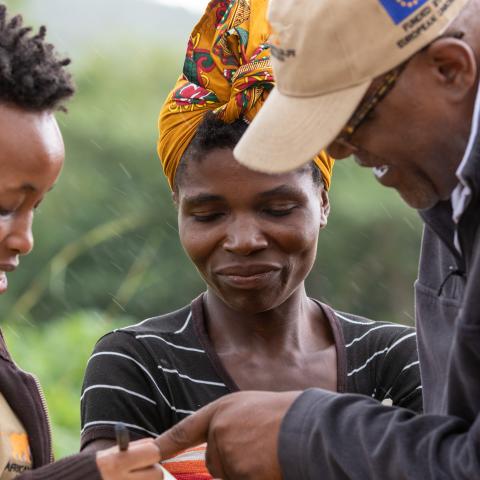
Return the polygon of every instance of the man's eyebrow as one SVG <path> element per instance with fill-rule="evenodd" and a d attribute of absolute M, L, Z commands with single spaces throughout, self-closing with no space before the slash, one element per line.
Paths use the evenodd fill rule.
<path fill-rule="evenodd" d="M 284 184 L 270 190 L 260 193 L 258 196 L 262 198 L 274 197 L 275 196 L 282 195 L 303 196 L 304 194 L 302 189 L 293 186 L 288 184 Z"/>
<path fill-rule="evenodd" d="M 215 202 L 219 202 L 224 200 L 224 197 L 217 195 L 201 193 L 201 194 L 196 195 L 188 196 L 184 198 L 184 202 L 188 204 L 190 206 L 194 206 L 201 205 L 206 203 Z"/>

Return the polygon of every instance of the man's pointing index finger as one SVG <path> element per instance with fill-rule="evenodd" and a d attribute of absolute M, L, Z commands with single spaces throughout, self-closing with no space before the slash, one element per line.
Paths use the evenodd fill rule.
<path fill-rule="evenodd" d="M 209 404 L 183 420 L 156 438 L 155 442 L 159 448 L 163 459 L 167 459 L 172 457 L 184 450 L 201 444 L 207 442 L 210 423 L 216 411 L 217 401 Z"/>

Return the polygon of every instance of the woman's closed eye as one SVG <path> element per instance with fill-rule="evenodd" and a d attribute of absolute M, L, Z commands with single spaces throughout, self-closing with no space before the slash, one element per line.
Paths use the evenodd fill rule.
<path fill-rule="evenodd" d="M 204 212 L 192 212 L 191 215 L 194 219 L 195 221 L 202 222 L 211 222 L 220 219 L 224 214 L 224 212 L 218 211 L 206 211 Z"/>
<path fill-rule="evenodd" d="M 1 205 L 0 208 L 0 217 L 4 217 L 5 218 L 11 216 L 14 212 L 14 210 L 2 207 Z"/>
<path fill-rule="evenodd" d="M 0 217 L 7 218 L 12 216 L 13 215 L 22 208 L 22 204 L 21 204 L 10 207 L 0 205 Z M 37 214 L 39 213 L 39 208 L 41 203 L 43 199 L 40 199 L 33 207 L 33 212 Z"/>
<path fill-rule="evenodd" d="M 266 207 L 262 210 L 268 215 L 270 215 L 276 217 L 280 217 L 290 215 L 298 206 L 297 204 L 289 203 L 288 204 L 272 205 Z"/>

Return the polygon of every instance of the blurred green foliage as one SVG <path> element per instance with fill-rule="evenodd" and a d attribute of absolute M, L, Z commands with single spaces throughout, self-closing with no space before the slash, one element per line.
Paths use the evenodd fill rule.
<path fill-rule="evenodd" d="M 203 288 L 201 281 L 185 256 L 177 239 L 175 210 L 155 152 L 157 112 L 180 67 L 177 56 L 162 51 L 142 49 L 142 54 L 130 59 L 128 69 L 123 68 L 122 55 L 94 60 L 77 74 L 78 92 L 71 104 L 67 115 L 58 114 L 67 147 L 67 162 L 60 182 L 41 207 L 35 226 L 36 248 L 12 277 L 12 288 L 3 305 L 7 320 L 13 322 L 31 319 L 40 322 L 80 309 L 97 309 L 113 315 L 125 312 L 140 317 L 175 308 L 187 302 Z M 336 163 L 330 196 L 332 207 L 329 226 L 320 235 L 318 263 L 309 280 L 309 293 L 345 310 L 351 310 L 376 318 L 408 322 L 412 315 L 412 287 L 417 262 L 420 224 L 416 214 L 404 206 L 396 194 L 378 185 L 369 171 L 356 166 L 351 160 Z"/>
<path fill-rule="evenodd" d="M 96 311 L 80 311 L 49 324 L 38 326 L 30 326 L 22 325 L 21 330 L 13 325 L 7 325 L 3 330 L 12 355 L 23 369 L 34 372 L 40 381 L 48 402 L 54 438 L 56 456 L 60 458 L 79 450 L 80 413 L 79 408 L 80 386 L 89 355 L 99 337 L 111 329 L 120 327 L 128 323 L 128 319 L 118 318 L 113 322 L 107 321 Z"/>
<path fill-rule="evenodd" d="M 78 449 L 79 425 L 79 393 L 86 361 L 97 338 L 128 318 L 132 321 L 171 310 L 187 303 L 205 287 L 186 257 L 177 239 L 175 210 L 155 152 L 157 115 L 159 108 L 181 69 L 184 45 L 155 46 L 134 42 L 130 35 L 128 40 L 115 37 L 108 49 L 93 49 L 74 67 L 78 93 L 69 105 L 69 114 L 58 114 L 67 149 L 67 162 L 60 181 L 41 207 L 35 222 L 36 248 L 30 256 L 22 260 L 22 268 L 10 276 L 10 292 L 1 299 L 1 317 L 13 354 L 21 366 L 38 374 L 43 384 L 53 417 L 57 456 L 62 456 Z M 317 263 L 308 280 L 308 293 L 340 309 L 380 319 L 412 324 L 413 314 L 413 283 L 416 272 L 421 227 L 417 215 L 403 204 L 396 194 L 378 185 L 369 171 L 359 168 L 351 161 L 337 162 L 330 194 L 332 209 L 328 227 L 321 232 Z"/>

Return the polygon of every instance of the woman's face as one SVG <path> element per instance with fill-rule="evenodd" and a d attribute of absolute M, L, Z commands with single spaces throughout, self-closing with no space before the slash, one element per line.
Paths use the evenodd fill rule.
<path fill-rule="evenodd" d="M 58 177 L 64 161 L 64 147 L 61 135 L 53 114 L 46 112 L 29 112 L 12 106 L 0 105 L 0 294 L 6 292 L 8 284 L 6 274 L 18 266 L 19 256 L 29 253 L 33 246 L 33 239 L 31 230 L 34 211 L 45 195 L 52 187 Z"/>
<path fill-rule="evenodd" d="M 212 292 L 233 309 L 250 313 L 260 313 L 280 305 L 301 287 L 315 260 L 319 229 L 326 225 L 329 207 L 328 198 L 322 187 L 314 184 L 310 167 L 297 171 L 274 176 L 252 171 L 236 162 L 230 149 L 218 149 L 209 153 L 199 161 L 191 161 L 183 173 L 175 198 L 178 208 L 179 231 L 182 245 Z"/>

